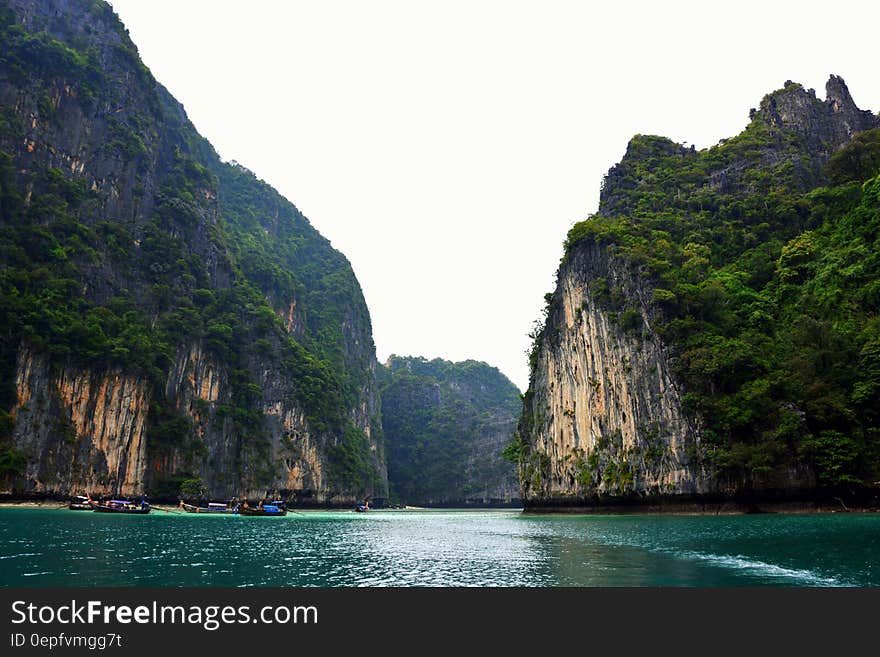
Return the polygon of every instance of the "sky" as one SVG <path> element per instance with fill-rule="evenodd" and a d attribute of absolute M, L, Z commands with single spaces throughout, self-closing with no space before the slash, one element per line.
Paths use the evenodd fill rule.
<path fill-rule="evenodd" d="M 659 134 L 702 150 L 741 131 L 763 96 L 791 80 L 815 89 L 822 100 L 829 74 L 842 75 L 860 108 L 880 111 L 880 85 L 876 73 L 876 30 L 880 6 L 865 2 L 692 2 L 460 0 L 289 0 L 111 0 L 149 69 L 184 106 L 191 121 L 225 160 L 235 160 L 280 191 L 351 261 L 370 310 L 377 355 L 382 363 L 390 354 L 480 360 L 500 368 L 523 392 L 528 384 L 528 335 L 553 286 L 567 230 L 596 211 L 603 175 L 621 158 L 633 134 Z"/>

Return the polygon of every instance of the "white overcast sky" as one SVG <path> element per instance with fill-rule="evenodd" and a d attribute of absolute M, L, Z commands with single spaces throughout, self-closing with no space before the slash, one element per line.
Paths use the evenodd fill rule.
<path fill-rule="evenodd" d="M 416 0 L 231 1 L 227 0 L 111 0 L 150 70 L 184 106 L 193 123 L 226 160 L 237 160 L 288 197 L 353 265 L 370 309 L 379 361 L 392 354 L 482 360 L 499 368 L 524 391 L 528 383 L 527 334 L 553 284 L 567 229 L 596 210 L 602 177 L 621 157 L 632 134 L 659 134 L 703 149 L 739 132 L 762 97 L 790 79 L 816 90 L 821 99 L 829 73 L 841 74 L 862 109 L 880 110 L 880 83 L 876 69 L 879 5 L 871 2 L 704 2 Z"/>

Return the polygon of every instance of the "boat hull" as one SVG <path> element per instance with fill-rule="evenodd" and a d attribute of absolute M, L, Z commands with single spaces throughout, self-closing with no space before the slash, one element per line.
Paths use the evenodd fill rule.
<path fill-rule="evenodd" d="M 121 507 L 111 507 L 99 504 L 94 504 L 93 509 L 95 512 L 108 513 L 143 515 L 148 514 L 151 510 L 149 506 L 131 508 Z"/>

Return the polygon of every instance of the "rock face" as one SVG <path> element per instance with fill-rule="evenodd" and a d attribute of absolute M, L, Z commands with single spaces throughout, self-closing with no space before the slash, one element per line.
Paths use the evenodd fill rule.
<path fill-rule="evenodd" d="M 44 486 L 46 490 L 82 490 L 136 494 L 143 492 L 143 481 L 146 470 L 146 430 L 150 395 L 145 380 L 115 372 L 97 373 L 76 368 L 63 368 L 53 373 L 48 359 L 25 350 L 19 354 L 15 380 L 18 403 L 15 409 L 17 434 L 27 437 L 18 443 L 26 446 L 30 457 L 27 464 L 26 479 Z"/>
<path fill-rule="evenodd" d="M 189 122 L 184 111 L 143 65 L 124 28 L 107 3 L 81 0 L 13 0 L 0 6 L 4 68 L 0 73 L 0 263 L 0 357 L 0 489 L 15 494 L 111 493 L 176 498 L 182 489 L 206 491 L 211 497 L 282 495 L 308 504 L 347 504 L 365 497 L 385 497 L 387 483 L 370 316 L 350 265 L 292 204 L 242 166 L 224 163 Z"/>
<path fill-rule="evenodd" d="M 814 92 L 805 90 L 801 85 L 788 81 L 782 90 L 768 96 L 763 100 L 757 114 L 758 118 L 772 126 L 793 131 L 805 138 L 809 150 L 820 163 L 849 142 L 855 134 L 878 126 L 878 118 L 869 111 L 861 110 L 857 107 L 843 79 L 833 74 L 826 84 L 826 98 L 824 102 L 817 99 Z"/>
<path fill-rule="evenodd" d="M 651 329 L 655 314 L 649 289 L 625 265 L 596 244 L 575 250 L 559 270 L 558 283 L 534 366 L 519 432 L 528 439 L 528 457 L 521 465 L 522 498 L 534 506 L 583 502 L 603 496 L 624 496 L 631 493 L 706 493 L 710 484 L 695 458 L 700 448 L 700 424 L 683 411 L 682 394 L 670 370 L 668 349 Z M 634 310 L 629 326 L 622 326 L 600 300 L 610 284 L 629 299 Z"/>
<path fill-rule="evenodd" d="M 475 361 L 455 363 L 442 360 L 391 356 L 380 375 L 383 410 L 383 427 L 387 444 L 389 481 L 393 495 L 402 503 L 426 506 L 511 506 L 519 502 L 514 464 L 502 457 L 502 452 L 512 439 L 521 398 L 515 386 L 494 367 Z"/>
<path fill-rule="evenodd" d="M 610 169 L 601 189 L 599 213 L 571 230 L 553 294 L 549 295 L 544 326 L 536 333 L 531 359 L 531 377 L 518 429 L 519 475 L 526 508 L 591 507 L 620 504 L 691 503 L 714 499 L 807 494 L 817 486 L 818 459 L 803 435 L 833 436 L 798 405 L 809 403 L 779 384 L 769 385 L 768 362 L 745 360 L 725 379 L 722 353 L 753 342 L 768 350 L 776 339 L 770 318 L 773 303 L 791 303 L 771 280 L 780 245 L 791 239 L 794 254 L 810 203 L 798 197 L 826 180 L 825 165 L 860 132 L 880 127 L 877 115 L 857 109 L 841 77 L 831 76 L 824 103 L 794 82 L 765 97 L 743 134 L 700 153 L 660 137 L 636 135 L 621 162 Z M 748 431 L 761 423 L 759 411 L 714 410 L 711 423 L 701 409 L 723 393 L 730 407 L 765 404 L 767 443 L 753 440 Z M 734 306 L 734 288 L 742 297 L 750 315 Z M 760 275 L 742 273 L 767 258 Z M 719 329 L 722 304 L 728 304 L 726 328 Z M 797 354 L 777 367 L 793 367 Z M 713 222 L 727 227 L 711 233 Z M 749 320 L 732 319 L 738 311 Z M 702 330 L 708 338 L 694 338 Z"/>

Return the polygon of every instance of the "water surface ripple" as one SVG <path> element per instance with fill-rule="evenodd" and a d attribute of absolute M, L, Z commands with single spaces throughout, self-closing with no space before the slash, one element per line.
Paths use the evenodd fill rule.
<path fill-rule="evenodd" d="M 0 513 L 0 586 L 430 586 L 434 587 L 507 586 L 880 586 L 880 514 L 705 516 L 533 516 L 514 511 L 444 511 L 297 512 L 282 518 L 248 518 L 232 516 L 201 516 L 154 511 L 148 516 L 120 516 L 44 508 L 1 508 Z"/>

